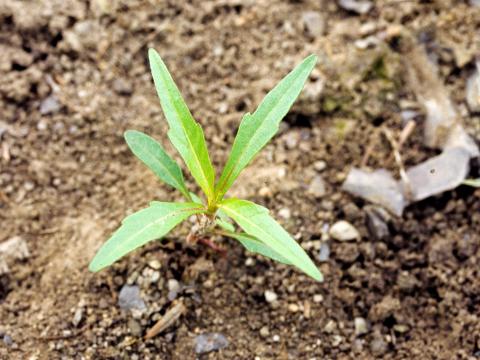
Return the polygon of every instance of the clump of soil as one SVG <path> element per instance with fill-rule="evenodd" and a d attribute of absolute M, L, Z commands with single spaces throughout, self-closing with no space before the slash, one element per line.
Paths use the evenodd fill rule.
<path fill-rule="evenodd" d="M 30 257 L 8 263 L 9 272 L 0 276 L 0 355 L 5 358 L 117 358 L 208 359 L 417 358 L 473 358 L 480 355 L 478 263 L 480 259 L 480 191 L 465 186 L 408 207 L 402 218 L 383 218 L 382 237 L 372 228 L 371 205 L 342 192 L 340 186 L 351 165 L 359 166 L 374 130 L 383 125 L 398 133 L 402 126 L 402 111 L 413 109 L 422 117 L 413 92 L 406 82 L 401 41 L 407 38 L 426 48 L 461 113 L 467 129 L 477 140 L 480 133 L 479 116 L 469 113 L 465 103 L 464 83 L 474 67 L 474 55 L 479 53 L 480 8 L 460 1 L 402 2 L 377 1 L 365 15 L 344 9 L 332 1 L 196 1 L 192 2 L 112 1 L 46 1 L 34 2 L 13 1 L 0 5 L 0 242 L 20 235 L 28 244 Z M 185 245 L 186 224 L 162 242 L 152 243 L 99 274 L 87 273 L 87 263 L 124 216 L 146 205 L 149 200 L 180 199 L 131 156 L 121 136 L 126 129 L 138 129 L 158 138 L 174 154 L 165 140 L 166 125 L 150 78 L 146 56 L 147 47 L 155 47 L 165 59 L 196 119 L 203 125 L 215 166 L 222 168 L 243 112 L 253 110 L 268 90 L 309 52 L 318 54 L 320 61 L 296 106 L 287 117 L 278 136 L 268 145 L 235 185 L 232 193 L 266 205 L 316 260 L 326 279 L 318 284 L 293 269 L 247 253 L 237 243 L 224 241 L 229 250 L 224 258 L 206 248 Z M 160 335 L 146 341 L 142 337 L 176 303 L 183 301 L 187 311 Z M 195 354 L 195 338 L 202 333 L 221 333 L 228 341 L 226 348 L 203 355 Z M 328 227 L 341 218 L 354 225 L 362 238 L 344 243 L 328 238 Z M 122 310 L 118 304 L 119 291 L 126 285 L 138 286 L 146 310 Z M 411 138 L 403 156 L 407 165 L 423 161 L 434 153 L 422 145 L 420 129 Z M 380 141 L 368 165 L 397 171 L 390 147 Z M 478 165 L 473 162 L 471 176 L 478 176 Z M 312 18 L 322 22 L 320 27 L 311 23 Z"/>

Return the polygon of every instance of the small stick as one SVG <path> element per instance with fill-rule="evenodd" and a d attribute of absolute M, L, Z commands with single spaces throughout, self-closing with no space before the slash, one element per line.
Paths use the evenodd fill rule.
<path fill-rule="evenodd" d="M 364 155 L 361 161 L 360 167 L 363 168 L 367 166 L 368 162 L 369 159 L 375 147 L 380 130 L 379 129 L 375 129 L 370 138 Z"/>
<path fill-rule="evenodd" d="M 398 144 L 400 151 L 404 144 L 412 133 L 416 126 L 416 122 L 413 120 L 409 120 L 406 125 L 401 132 Z"/>
<path fill-rule="evenodd" d="M 401 157 L 399 144 L 398 144 L 390 130 L 385 127 L 382 131 L 385 136 L 391 145 L 395 161 L 399 169 L 400 176 L 405 186 L 406 194 L 407 199 L 412 200 L 412 190 L 410 181 L 406 173 L 403 163 L 402 157 Z"/>
<path fill-rule="evenodd" d="M 145 336 L 145 340 L 152 338 L 162 332 L 169 327 L 182 315 L 186 312 L 186 308 L 182 301 L 180 301 L 168 310 L 161 319 L 159 319 L 157 323 L 151 328 L 147 332 Z"/>

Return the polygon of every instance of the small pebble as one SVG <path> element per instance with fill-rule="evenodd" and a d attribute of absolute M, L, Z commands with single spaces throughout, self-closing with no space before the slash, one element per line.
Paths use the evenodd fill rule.
<path fill-rule="evenodd" d="M 181 290 L 181 286 L 179 282 L 175 279 L 169 279 L 167 285 L 169 291 L 167 297 L 169 301 L 172 301 L 177 298 L 178 294 Z"/>
<path fill-rule="evenodd" d="M 159 271 L 155 271 L 151 274 L 150 281 L 152 283 L 156 283 L 160 278 L 160 273 Z"/>
<path fill-rule="evenodd" d="M 39 108 L 40 114 L 45 115 L 57 112 L 61 109 L 61 105 L 55 95 L 51 95 L 42 100 L 42 101 Z"/>
<path fill-rule="evenodd" d="M 361 317 L 357 317 L 354 319 L 355 335 L 358 336 L 368 333 L 368 327 L 367 323 L 365 319 Z"/>
<path fill-rule="evenodd" d="M 365 14 L 369 12 L 372 8 L 373 7 L 373 3 L 369 1 L 363 0 L 339 0 L 338 2 L 340 6 L 346 10 L 354 12 L 358 14 Z"/>
<path fill-rule="evenodd" d="M 332 338 L 332 346 L 334 347 L 338 347 L 341 343 L 343 341 L 343 337 L 339 335 L 333 335 Z"/>
<path fill-rule="evenodd" d="M 321 245 L 320 250 L 317 256 L 318 261 L 323 262 L 325 262 L 329 260 L 330 252 L 330 248 L 328 243 L 326 242 L 322 242 Z"/>
<path fill-rule="evenodd" d="M 299 139 L 299 134 L 295 132 L 288 132 L 285 136 L 285 142 L 287 149 L 289 149 L 291 150 L 297 147 Z"/>
<path fill-rule="evenodd" d="M 225 348 L 229 345 L 229 341 L 223 334 L 219 333 L 207 333 L 199 335 L 195 338 L 195 351 L 197 354 L 201 354 L 210 352 Z"/>
<path fill-rule="evenodd" d="M 291 213 L 290 209 L 286 208 L 283 208 L 279 210 L 278 215 L 284 219 L 290 219 L 291 217 Z"/>
<path fill-rule="evenodd" d="M 378 356 L 384 355 L 388 348 L 388 344 L 385 342 L 381 336 L 376 336 L 372 341 L 370 344 L 370 349 L 373 355 Z"/>
<path fill-rule="evenodd" d="M 78 326 L 82 320 L 83 316 L 83 307 L 78 307 L 80 308 L 77 308 L 74 314 L 73 321 L 72 319 L 72 323 L 75 327 L 79 327 Z"/>
<path fill-rule="evenodd" d="M 316 175 L 312 180 L 309 185 L 307 192 L 317 198 L 323 197 L 326 193 L 326 188 L 325 183 L 323 179 L 320 175 Z"/>
<path fill-rule="evenodd" d="M 327 165 L 325 161 L 321 160 L 314 162 L 313 166 L 316 171 L 320 172 L 326 169 Z"/>
<path fill-rule="evenodd" d="M 180 283 L 175 279 L 169 279 L 167 285 L 169 291 L 174 291 L 179 292 L 180 290 Z"/>
<path fill-rule="evenodd" d="M 140 337 L 142 334 L 142 328 L 140 324 L 137 320 L 130 318 L 128 321 L 128 327 L 131 334 L 136 337 Z"/>
<path fill-rule="evenodd" d="M 325 20 L 320 12 L 312 11 L 307 11 L 302 14 L 302 18 L 304 25 L 304 27 L 308 34 L 313 37 L 318 37 L 323 35 L 325 31 Z"/>
<path fill-rule="evenodd" d="M 327 333 L 332 333 L 337 329 L 337 325 L 335 321 L 333 320 L 329 320 L 326 325 L 325 324 L 324 331 Z"/>
<path fill-rule="evenodd" d="M 274 335 L 272 338 L 273 341 L 275 342 L 279 342 L 280 340 L 280 336 L 278 335 Z"/>
<path fill-rule="evenodd" d="M 268 337 L 270 333 L 269 330 L 270 329 L 266 326 L 263 326 L 260 330 L 260 335 L 264 338 Z"/>
<path fill-rule="evenodd" d="M 319 294 L 315 294 L 313 297 L 313 302 L 315 303 L 319 303 L 323 302 L 323 295 Z"/>
<path fill-rule="evenodd" d="M 299 306 L 296 304 L 289 304 L 288 309 L 290 312 L 294 312 L 294 313 L 299 311 Z"/>
<path fill-rule="evenodd" d="M 360 234 L 354 226 L 346 221 L 342 220 L 337 222 L 331 227 L 329 232 L 331 237 L 339 241 L 351 241 L 360 238 Z"/>
<path fill-rule="evenodd" d="M 140 310 L 145 310 L 146 308 L 145 302 L 143 300 L 140 295 L 140 290 L 138 286 L 134 285 L 132 286 L 128 285 L 124 285 L 119 293 L 118 302 L 119 307 L 124 310 L 131 310 L 135 309 Z"/>
<path fill-rule="evenodd" d="M 3 343 L 7 346 L 11 346 L 13 344 L 13 340 L 11 336 L 7 334 L 4 334 L 3 339 Z"/>
<path fill-rule="evenodd" d="M 403 334 L 409 331 L 409 327 L 407 325 L 401 324 L 397 324 L 392 328 L 398 333 Z"/>
<path fill-rule="evenodd" d="M 148 266 L 155 270 L 159 270 L 161 267 L 161 263 L 157 260 L 151 260 L 148 264 Z"/>
<path fill-rule="evenodd" d="M 269 303 L 271 303 L 277 300 L 278 298 L 277 294 L 274 291 L 266 290 L 264 294 L 265 298 L 265 300 Z"/>
<path fill-rule="evenodd" d="M 133 90 L 131 83 L 127 80 L 122 78 L 116 78 L 113 82 L 112 86 L 114 91 L 118 94 L 127 96 L 132 94 Z"/>
<path fill-rule="evenodd" d="M 46 121 L 42 119 L 37 123 L 37 130 L 42 131 L 46 130 L 48 127 L 48 125 Z"/>

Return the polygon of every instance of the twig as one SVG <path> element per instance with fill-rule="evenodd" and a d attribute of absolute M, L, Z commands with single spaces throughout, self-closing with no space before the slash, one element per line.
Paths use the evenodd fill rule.
<path fill-rule="evenodd" d="M 407 140 L 414 130 L 416 126 L 416 122 L 413 120 L 409 120 L 405 126 L 402 130 L 402 132 L 401 132 L 398 144 L 399 149 L 400 151 Z"/>
<path fill-rule="evenodd" d="M 168 310 L 160 320 L 151 328 L 147 332 L 144 338 L 147 340 L 157 335 L 169 327 L 182 315 L 186 312 L 186 308 L 182 301 L 180 301 Z"/>
<path fill-rule="evenodd" d="M 403 162 L 400 152 L 400 147 L 390 130 L 385 128 L 381 130 L 391 145 L 395 161 L 399 169 L 400 176 L 405 186 L 405 196 L 410 200 L 413 194 L 411 184 L 409 179 L 406 173 Z"/>
<path fill-rule="evenodd" d="M 361 161 L 360 167 L 363 168 L 367 166 L 370 157 L 375 147 L 378 137 L 380 133 L 380 129 L 378 127 L 372 134 L 370 138 L 364 155 Z"/>

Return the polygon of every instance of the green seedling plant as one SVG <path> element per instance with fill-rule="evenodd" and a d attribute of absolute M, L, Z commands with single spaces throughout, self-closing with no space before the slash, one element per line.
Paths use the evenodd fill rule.
<path fill-rule="evenodd" d="M 176 189 L 184 196 L 186 202 L 166 202 L 152 201 L 149 206 L 125 218 L 120 227 L 99 250 L 89 265 L 89 269 L 95 272 L 107 267 L 127 254 L 150 241 L 162 238 L 181 222 L 194 215 L 197 221 L 187 237 L 188 241 L 199 241 L 218 249 L 213 239 L 223 236 L 237 240 L 250 252 L 257 253 L 282 263 L 294 266 L 317 281 L 324 280 L 321 273 L 299 244 L 269 214 L 269 210 L 248 200 L 224 197 L 241 172 L 278 131 L 280 122 L 287 113 L 300 93 L 316 62 L 316 56 L 310 55 L 280 81 L 267 95 L 253 114 L 248 113 L 243 116 L 228 159 L 219 179 L 215 182 L 215 172 L 209 157 L 203 131 L 191 114 L 164 62 L 155 50 L 149 49 L 149 61 L 155 85 L 165 117 L 169 125 L 168 138 L 180 155 L 193 178 L 205 195 L 204 200 L 188 190 L 180 167 L 165 151 L 159 143 L 147 135 L 138 131 L 130 130 L 125 132 L 125 139 L 132 152 L 164 182 Z M 237 231 L 231 220 L 237 224 L 242 231 Z"/>

